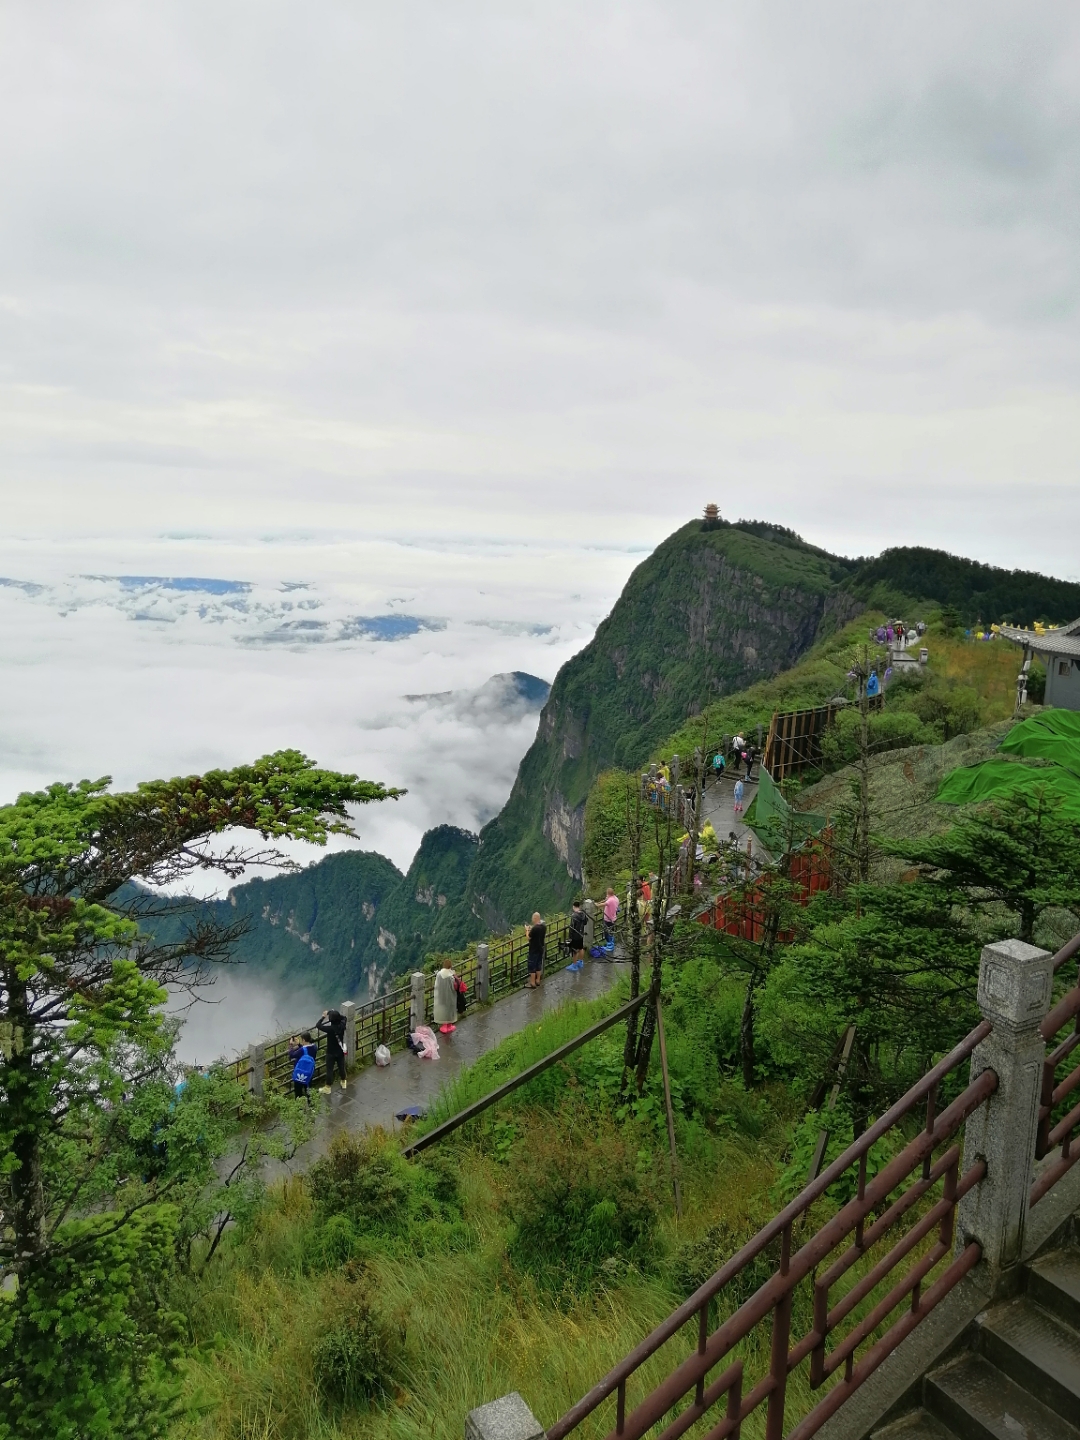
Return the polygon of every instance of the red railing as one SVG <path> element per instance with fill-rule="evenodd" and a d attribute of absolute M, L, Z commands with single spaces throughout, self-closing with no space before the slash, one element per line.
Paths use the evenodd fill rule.
<path fill-rule="evenodd" d="M 1056 1072 L 1080 1046 L 1080 983 L 1061 999 L 1046 1015 L 1039 1029 L 1047 1044 L 1058 1041 L 1044 1059 L 1036 1159 L 1042 1160 L 1060 1145 L 1060 1154 L 1056 1160 L 1042 1169 L 1031 1189 L 1028 1206 L 1035 1206 L 1080 1158 L 1080 1146 L 1074 1151 L 1072 1147 L 1080 1121 L 1080 1102 L 1063 1111 L 1063 1102 L 1080 1087 L 1080 1064 L 1059 1079 Z M 1069 960 L 1080 953 L 1080 932 L 1054 955 L 1053 966 L 1055 973 Z M 1058 1038 L 1064 1030 L 1070 1030 L 1063 1038 Z"/>
<path fill-rule="evenodd" d="M 749 889 L 732 890 L 719 894 L 712 903 L 695 917 L 702 924 L 727 934 L 758 943 L 764 938 L 770 913 L 766 898 L 767 887 L 773 883 L 773 875 L 762 875 Z M 790 898 L 792 903 L 804 906 L 808 904 L 812 896 L 829 888 L 832 876 L 831 845 L 832 831 L 827 830 L 790 856 L 787 879 L 791 885 Z M 788 943 L 795 938 L 793 930 L 784 930 L 777 937 L 781 943 Z"/>
<path fill-rule="evenodd" d="M 809 1388 L 816 1391 L 843 1370 L 823 1398 L 789 1431 L 789 1440 L 805 1440 L 823 1424 L 981 1258 L 980 1246 L 972 1241 L 951 1260 L 957 1204 L 986 1174 L 981 1159 L 961 1174 L 962 1146 L 956 1138 L 968 1116 L 997 1089 L 997 1075 L 986 1069 L 938 1114 L 936 1108 L 941 1088 L 962 1083 L 960 1072 L 992 1026 L 985 1020 L 565 1415 L 546 1431 L 548 1440 L 562 1440 L 611 1397 L 615 1396 L 615 1422 L 607 1440 L 637 1440 L 670 1415 L 659 1440 L 676 1440 L 724 1401 L 724 1415 L 708 1433 L 708 1440 L 737 1439 L 742 1422 L 767 1402 L 765 1440 L 782 1440 L 789 1376 L 806 1361 Z M 709 1334 L 710 1308 L 731 1282 L 776 1241 L 781 1246 L 776 1271 L 738 1310 Z M 697 1326 L 697 1347 L 655 1388 L 628 1410 L 628 1394 L 636 1372 L 690 1323 Z M 795 1251 L 795 1227 L 807 1224 L 813 1207 L 838 1180 L 857 1166 L 856 1195 Z M 919 1132 L 870 1180 L 867 1160 L 875 1144 L 892 1131 L 911 1132 L 913 1115 L 925 1104 Z M 770 1314 L 772 1325 L 767 1374 L 746 1376 L 754 1353 L 732 1354 Z M 810 1328 L 792 1344 L 791 1332 L 796 1291 L 806 1281 L 813 1293 Z M 874 1249 L 907 1216 L 911 1222 L 887 1252 L 877 1256 Z M 829 1293 L 849 1277 L 852 1282 L 831 1306 Z M 905 1268 L 885 1294 L 879 1294 L 884 1283 L 901 1264 Z M 890 1314 L 906 1301 L 907 1311 L 881 1332 Z M 727 1367 L 710 1382 L 708 1376 L 724 1361 Z"/>

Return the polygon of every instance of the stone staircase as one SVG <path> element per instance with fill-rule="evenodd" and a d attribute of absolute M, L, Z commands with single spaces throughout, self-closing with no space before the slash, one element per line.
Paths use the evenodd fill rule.
<path fill-rule="evenodd" d="M 917 1407 L 873 1431 L 871 1440 L 1080 1440 L 1080 1237 L 1074 1220 L 1065 1239 L 1022 1268 L 1020 1291 L 1012 1298 L 992 1305 L 977 1318 L 943 1360 L 928 1371 L 908 1397 Z"/>

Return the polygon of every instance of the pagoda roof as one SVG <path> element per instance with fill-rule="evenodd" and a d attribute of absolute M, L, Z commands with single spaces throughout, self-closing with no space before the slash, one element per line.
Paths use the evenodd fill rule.
<path fill-rule="evenodd" d="M 1059 627 L 1030 629 L 1006 625 L 994 627 L 996 633 L 1009 640 L 1029 648 L 1034 652 L 1049 655 L 1057 655 L 1080 659 L 1080 618 L 1070 624 Z"/>

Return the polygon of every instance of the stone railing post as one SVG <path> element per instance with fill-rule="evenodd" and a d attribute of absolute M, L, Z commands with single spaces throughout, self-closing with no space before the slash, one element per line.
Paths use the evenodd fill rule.
<path fill-rule="evenodd" d="M 957 1246 L 977 1239 L 993 1286 L 1003 1270 L 1019 1261 L 1023 1244 L 1029 1192 L 1033 1178 L 1037 1124 L 1045 1046 L 1038 1027 L 1050 1004 L 1053 976 L 1051 953 L 1014 939 L 983 947 L 980 964 L 977 999 L 983 1016 L 993 1024 L 993 1031 L 972 1054 L 970 1073 L 972 1080 L 989 1067 L 999 1076 L 996 1092 L 966 1121 L 963 1163 L 965 1171 L 981 1157 L 986 1163 L 986 1177 L 961 1200 L 958 1213 Z"/>
<path fill-rule="evenodd" d="M 356 1013 L 357 1005 L 353 1002 L 343 1002 L 340 1007 L 340 1012 L 345 1019 L 345 1043 L 347 1051 L 347 1065 L 353 1065 L 357 1064 L 356 1047 Z"/>
<path fill-rule="evenodd" d="M 545 1432 L 517 1391 L 469 1412 L 465 1426 L 465 1440 L 545 1440 Z"/>
<path fill-rule="evenodd" d="M 423 972 L 413 972 L 411 979 L 410 1030 L 414 1031 L 419 1026 L 426 1022 L 425 976 Z"/>
<path fill-rule="evenodd" d="M 488 944 L 483 942 L 477 945 L 477 969 L 476 973 L 477 997 L 478 1003 L 486 1003 L 490 997 L 490 972 L 489 949 Z"/>
<path fill-rule="evenodd" d="M 264 1093 L 265 1069 L 265 1044 L 250 1044 L 248 1053 L 249 1065 L 249 1088 L 252 1094 L 262 1097 Z"/>

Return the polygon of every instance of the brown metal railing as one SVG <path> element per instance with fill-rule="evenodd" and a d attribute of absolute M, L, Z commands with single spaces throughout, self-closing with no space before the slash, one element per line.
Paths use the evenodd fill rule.
<path fill-rule="evenodd" d="M 982 1257 L 978 1243 L 968 1243 L 951 1262 L 957 1204 L 986 1174 L 981 1159 L 961 1174 L 961 1146 L 956 1139 L 965 1119 L 997 1089 L 997 1074 L 986 1069 L 938 1114 L 938 1093 L 951 1076 L 954 1087 L 975 1048 L 992 1030 L 985 1020 L 817 1178 L 547 1432 L 548 1440 L 562 1440 L 609 1398 L 615 1396 L 614 1426 L 607 1440 L 638 1440 L 670 1415 L 659 1440 L 676 1440 L 723 1401 L 725 1414 L 708 1433 L 708 1440 L 738 1439 L 741 1424 L 762 1404 L 767 1404 L 765 1440 L 782 1440 L 789 1375 L 807 1360 L 809 1387 L 815 1391 L 843 1370 L 823 1398 L 789 1431 L 789 1440 L 803 1440 L 814 1433 Z M 709 1334 L 710 1307 L 732 1281 L 776 1241 L 781 1246 L 776 1271 L 738 1310 Z M 665 1380 L 628 1410 L 628 1391 L 636 1372 L 686 1325 L 696 1325 L 696 1348 Z M 809 1221 L 811 1209 L 844 1174 L 858 1166 L 857 1194 L 795 1251 L 795 1230 Z M 747 1356 L 731 1354 L 771 1314 L 772 1324 L 768 1372 L 749 1385 Z M 925 1106 L 920 1130 L 871 1180 L 867 1178 L 868 1157 L 875 1143 L 892 1131 L 912 1128 L 912 1117 Z M 813 1291 L 812 1326 L 792 1344 L 791 1331 L 796 1290 L 808 1281 Z M 886 1253 L 877 1256 L 876 1246 L 907 1216 L 910 1224 Z M 848 1278 L 854 1283 L 830 1306 L 830 1292 Z M 892 1312 L 906 1302 L 907 1311 L 879 1334 Z M 882 1285 L 902 1265 L 903 1271 L 883 1296 Z M 727 1366 L 710 1381 L 709 1376 L 725 1360 Z"/>
<path fill-rule="evenodd" d="M 1050 1010 L 1041 1023 L 1040 1031 L 1047 1044 L 1058 1041 L 1044 1059 L 1036 1159 L 1042 1160 L 1060 1145 L 1060 1154 L 1056 1160 L 1042 1169 L 1030 1190 L 1029 1207 L 1035 1206 L 1080 1158 L 1080 1146 L 1073 1150 L 1080 1124 L 1080 1102 L 1065 1110 L 1063 1102 L 1080 1088 L 1080 1063 L 1059 1079 L 1056 1073 L 1080 1046 L 1080 983 Z M 1053 964 L 1055 973 L 1080 952 L 1080 932 L 1054 955 Z"/>
<path fill-rule="evenodd" d="M 355 1051 L 349 1062 L 371 1060 L 378 1045 L 385 1044 L 392 1049 L 403 1045 L 411 1027 L 411 984 L 400 985 L 357 1007 Z M 528 937 L 522 931 L 489 941 L 489 998 L 494 1000 L 523 987 L 527 978 Z M 264 1044 L 264 1087 L 288 1089 L 294 1064 L 287 1055 L 290 1037 L 299 1027 Z M 556 915 L 547 922 L 545 949 L 545 969 L 550 972 L 563 967 L 569 960 L 565 945 L 569 932 L 569 917 Z M 469 987 L 470 997 L 476 997 L 477 956 L 473 953 L 454 967 Z M 251 1069 L 249 1056 L 242 1054 L 229 1063 L 228 1069 L 238 1082 L 246 1081 Z M 434 975 L 427 975 L 425 982 L 425 1014 L 430 1017 L 433 1007 Z"/>

